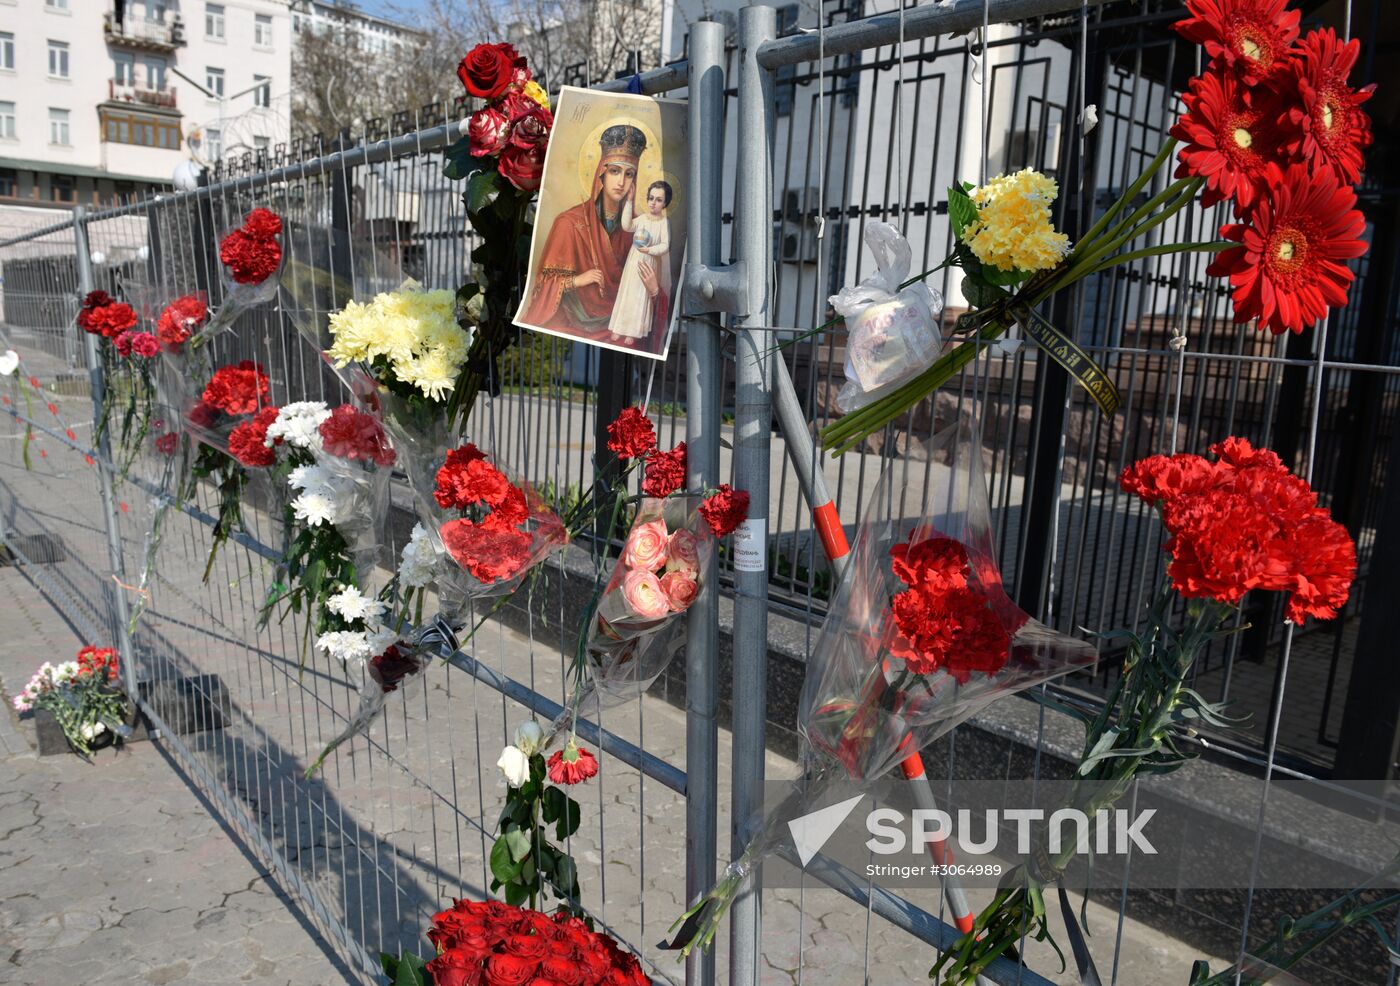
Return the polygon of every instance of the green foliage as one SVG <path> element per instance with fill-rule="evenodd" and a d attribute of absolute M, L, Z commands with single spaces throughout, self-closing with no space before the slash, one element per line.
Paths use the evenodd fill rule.
<path fill-rule="evenodd" d="M 209 480 L 214 487 L 218 502 L 216 521 L 211 533 L 211 547 L 202 580 L 204 584 L 208 582 L 218 550 L 228 539 L 235 528 L 245 529 L 241 507 L 243 493 L 248 481 L 247 473 L 240 463 L 227 453 L 187 436 L 185 440 L 195 446 L 194 459 L 189 471 L 187 484 L 180 494 L 183 500 L 193 500 L 199 479 Z"/>
<path fill-rule="evenodd" d="M 529 756 L 529 777 L 519 788 L 511 787 L 498 822 L 498 836 L 488 857 L 493 878 L 489 889 L 502 892 L 507 904 L 520 905 L 528 901 L 532 909 L 547 890 L 570 913 L 583 917 L 576 865 L 570 855 L 549 841 L 548 830 L 552 825 L 554 837 L 562 844 L 577 831 L 581 820 L 581 807 L 560 788 L 548 784 L 545 759 L 539 752 Z"/>
<path fill-rule="evenodd" d="M 381 964 L 392 986 L 433 986 L 434 980 L 426 968 L 425 962 L 415 952 L 404 952 L 400 958 L 382 952 L 380 958 Z"/>

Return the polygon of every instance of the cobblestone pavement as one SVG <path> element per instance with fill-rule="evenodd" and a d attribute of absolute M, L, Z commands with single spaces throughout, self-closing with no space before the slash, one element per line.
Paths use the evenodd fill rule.
<path fill-rule="evenodd" d="M 154 742 L 133 743 L 120 752 L 100 751 L 91 765 L 72 755 L 38 758 L 31 747 L 32 725 L 16 719 L 8 701 L 41 661 L 68 659 L 83 643 L 17 569 L 0 569 L 0 597 L 7 601 L 0 619 L 0 677 L 5 695 L 5 711 L 0 713 L 0 981 L 15 986 L 53 986 L 57 984 L 327 984 L 347 981 L 265 871 L 245 854 Z"/>

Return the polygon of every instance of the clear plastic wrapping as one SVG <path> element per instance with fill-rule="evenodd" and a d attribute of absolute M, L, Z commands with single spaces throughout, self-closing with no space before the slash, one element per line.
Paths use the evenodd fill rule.
<path fill-rule="evenodd" d="M 877 221 L 866 224 L 864 239 L 876 261 L 877 271 L 858 285 L 844 289 L 829 299 L 834 310 L 845 318 L 847 330 L 845 369 L 846 382 L 836 398 L 840 411 L 849 413 L 880 397 L 932 365 L 943 345 L 939 322 L 943 308 L 942 296 L 921 281 L 901 288 L 911 271 L 912 251 L 908 242 L 893 225 Z"/>

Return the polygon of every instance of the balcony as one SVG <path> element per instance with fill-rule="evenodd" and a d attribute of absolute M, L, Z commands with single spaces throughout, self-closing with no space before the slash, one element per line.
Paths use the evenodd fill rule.
<path fill-rule="evenodd" d="M 153 108 L 173 110 L 177 108 L 175 87 L 155 89 L 109 80 L 109 94 L 108 101 L 112 103 L 131 103 Z"/>
<path fill-rule="evenodd" d="M 124 18 L 118 19 L 112 11 L 104 14 L 104 36 L 108 44 L 148 51 L 170 53 L 185 45 L 183 21 L 176 15 L 168 22 L 150 21 L 135 15 L 134 11 L 129 10 Z"/>

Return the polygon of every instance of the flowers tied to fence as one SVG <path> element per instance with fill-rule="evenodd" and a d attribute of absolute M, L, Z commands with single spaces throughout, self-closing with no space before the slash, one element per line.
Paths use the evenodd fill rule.
<path fill-rule="evenodd" d="M 853 550 L 810 657 L 797 720 L 811 766 L 782 803 L 768 813 L 760 829 L 710 893 L 697 900 L 676 923 L 670 947 L 684 952 L 709 945 L 725 912 L 757 864 L 787 840 L 789 819 L 814 809 L 835 780 L 846 779 L 864 789 L 950 729 L 1000 699 L 1094 662 L 1094 647 L 1054 631 L 1029 618 L 1005 594 L 996 562 L 976 423 L 966 414 L 931 437 L 931 460 L 941 462 L 931 483 L 909 478 L 894 465 L 885 468 L 854 537 Z"/>
<path fill-rule="evenodd" d="M 1120 486 L 1158 512 L 1168 535 L 1166 572 L 1141 630 L 1117 630 L 1102 637 L 1127 643 L 1123 671 L 1097 717 L 1066 706 L 1060 708 L 1084 722 L 1086 735 L 1069 807 L 1091 813 L 1113 805 L 1140 775 L 1171 772 L 1195 756 L 1182 741 L 1200 723 L 1223 729 L 1234 724 L 1223 703 L 1209 703 L 1186 684 L 1196 660 L 1211 643 L 1238 631 L 1238 608 L 1251 590 L 1287 593 L 1283 611 L 1291 622 L 1334 618 L 1346 603 L 1356 568 L 1355 547 L 1346 529 L 1332 519 L 1307 482 L 1291 473 L 1273 452 L 1230 437 L 1210 448 L 1215 460 L 1188 454 L 1151 456 L 1124 470 Z M 1007 873 L 993 901 L 977 916 L 972 930 L 938 960 L 930 974 L 941 982 L 970 983 L 995 959 L 1027 936 L 1049 940 L 1043 888 L 1060 877 L 1075 849 L 1054 855 L 1042 841 L 1036 873 L 1019 867 Z"/>
<path fill-rule="evenodd" d="M 1347 264 L 1366 252 L 1364 215 L 1355 208 L 1364 150 L 1372 141 L 1370 121 L 1362 107 L 1373 87 L 1355 89 L 1347 82 L 1359 54 L 1359 40 L 1341 41 L 1331 29 L 1314 30 L 1299 39 L 1299 11 L 1286 9 L 1284 0 L 1187 0 L 1188 16 L 1174 25 L 1181 35 L 1203 46 L 1211 61 L 1181 97 L 1184 109 L 1155 158 L 1074 244 L 1054 228 L 1050 209 L 1059 191 L 1054 180 L 1031 170 L 995 177 L 979 188 L 967 183 L 950 186 L 948 212 L 956 247 L 941 266 L 962 270 L 962 291 L 972 309 L 958 319 L 953 333 L 964 339 L 903 384 L 825 427 L 822 443 L 840 455 L 892 423 L 973 361 L 981 349 L 1017 324 L 1075 376 L 1108 415 L 1117 409 L 1117 389 L 1092 359 L 1035 310 L 1049 298 L 1079 282 L 1123 264 L 1176 253 L 1215 253 L 1205 273 L 1229 282 L 1234 322 L 1253 322 L 1272 333 L 1299 332 L 1346 304 L 1354 274 Z M 1203 209 L 1224 203 L 1231 214 L 1214 241 L 1165 243 L 1133 249 L 1132 245 L 1186 209 L 1198 196 Z M 1138 199 L 1175 151 L 1178 163 L 1174 181 L 1139 205 Z"/>

